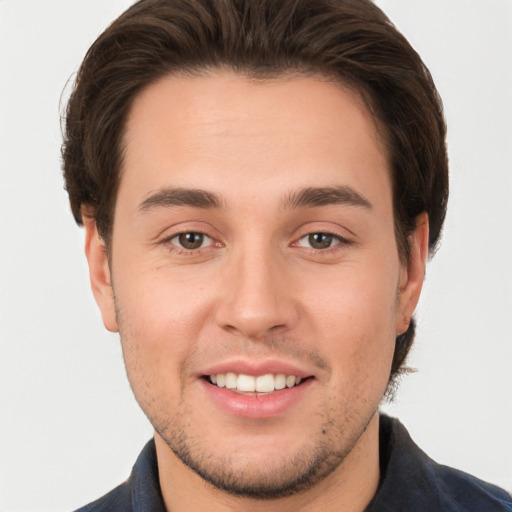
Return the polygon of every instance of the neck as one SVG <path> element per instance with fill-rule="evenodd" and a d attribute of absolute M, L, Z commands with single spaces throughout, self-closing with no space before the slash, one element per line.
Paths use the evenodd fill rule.
<path fill-rule="evenodd" d="M 207 510 L 214 510 L 220 512 L 240 511 L 247 512 L 299 512 L 303 511 L 312 512 L 363 512 L 377 491 L 380 473 L 379 466 L 379 419 L 377 411 L 365 431 L 341 463 L 329 476 L 307 491 L 287 497 L 274 500 L 260 500 L 233 496 L 217 489 L 205 481 L 181 462 L 174 454 L 159 435 L 155 432 L 155 439 L 159 470 L 159 479 L 165 506 L 168 512 L 197 512 Z"/>

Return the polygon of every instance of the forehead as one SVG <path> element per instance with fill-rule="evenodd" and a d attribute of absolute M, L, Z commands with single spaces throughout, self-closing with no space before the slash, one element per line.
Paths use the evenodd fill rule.
<path fill-rule="evenodd" d="M 164 186 L 202 188 L 227 193 L 248 189 L 256 195 L 262 183 L 292 189 L 296 187 L 344 185 L 347 180 L 351 186 L 371 187 L 374 193 L 389 189 L 389 176 L 387 159 L 374 119 L 358 93 L 321 76 L 309 77 L 298 76 L 256 81 L 230 72 L 218 72 L 203 76 L 169 76 L 148 87 L 135 100 L 128 119 L 125 135 L 125 154 L 120 194 L 129 189 L 131 194 L 142 196 Z M 268 196 L 268 185 L 264 193 Z"/>

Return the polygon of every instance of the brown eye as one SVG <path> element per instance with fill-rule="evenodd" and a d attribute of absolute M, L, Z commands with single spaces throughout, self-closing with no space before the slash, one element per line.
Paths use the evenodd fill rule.
<path fill-rule="evenodd" d="M 183 233 L 179 234 L 176 238 L 179 245 L 185 249 L 190 250 L 198 249 L 202 247 L 204 243 L 206 238 L 204 234 L 200 233 L 188 232 L 190 233 Z"/>
<path fill-rule="evenodd" d="M 332 246 L 333 242 L 336 238 L 332 235 L 324 233 L 313 233 L 308 235 L 308 242 L 310 247 L 314 249 L 326 249 Z"/>

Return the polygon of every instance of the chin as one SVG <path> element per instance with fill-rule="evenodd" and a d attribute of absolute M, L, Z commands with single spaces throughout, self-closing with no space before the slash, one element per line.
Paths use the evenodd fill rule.
<path fill-rule="evenodd" d="M 302 432 L 301 438 L 292 443 L 293 438 L 290 434 L 280 436 L 250 435 L 220 440 L 214 426 L 208 431 L 216 437 L 210 441 L 208 433 L 190 435 L 185 427 L 171 431 L 169 428 L 157 429 L 157 433 L 178 459 L 200 477 L 214 487 L 235 496 L 261 500 L 268 500 L 282 498 L 309 490 L 341 467 L 357 444 L 374 414 L 373 414 L 358 427 L 334 424 L 332 418 L 326 417 L 310 434 Z"/>

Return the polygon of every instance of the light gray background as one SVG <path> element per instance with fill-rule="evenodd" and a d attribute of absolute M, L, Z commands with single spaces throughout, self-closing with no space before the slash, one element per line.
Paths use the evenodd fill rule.
<path fill-rule="evenodd" d="M 63 511 L 75 508 L 111 489 L 126 477 L 141 447 L 151 435 L 150 427 L 132 398 L 125 375 L 117 336 L 106 333 L 90 293 L 83 249 L 83 232 L 73 224 L 60 174 L 59 100 L 64 86 L 98 33 L 131 2 L 126 0 L 0 0 L 0 511 Z M 419 372 L 404 379 L 396 403 L 384 409 L 400 417 L 418 443 L 433 457 L 512 490 L 511 340 L 512 288 L 512 4 L 511 0 L 382 0 L 378 2 L 422 55 L 433 74 L 445 103 L 449 132 L 452 193 L 443 246 L 428 268 L 424 292 L 418 313 L 419 331 L 411 363 Z"/>

